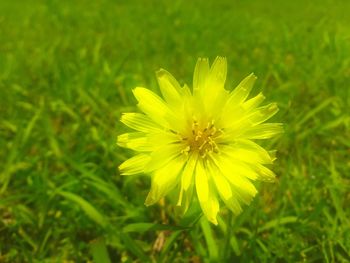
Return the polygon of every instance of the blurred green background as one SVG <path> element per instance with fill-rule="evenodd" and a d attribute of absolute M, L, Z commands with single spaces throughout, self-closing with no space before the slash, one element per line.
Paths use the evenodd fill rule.
<path fill-rule="evenodd" d="M 154 1 L 103 1 L 15 1 L 2 0 L 0 4 L 0 256 L 0 262 L 269 262 L 350 262 L 350 93 L 350 1 L 231 1 Z M 273 120 L 285 123 L 285 132 L 280 138 L 263 144 L 270 149 L 278 149 L 278 158 L 273 168 L 278 176 L 277 184 L 258 184 L 259 193 L 252 204 L 234 219 L 223 207 L 219 226 L 215 227 L 202 220 L 188 228 L 181 227 L 190 217 L 181 219 L 174 212 L 174 207 L 169 201 L 147 208 L 143 205 L 150 183 L 148 177 L 120 177 L 116 167 L 133 153 L 115 147 L 116 136 L 126 130 L 118 121 L 121 112 L 135 111 L 135 102 L 130 90 L 138 85 L 158 90 L 154 72 L 161 67 L 171 72 L 180 82 L 191 84 L 194 66 L 198 57 L 209 57 L 212 61 L 217 55 L 226 56 L 229 64 L 227 88 L 231 89 L 244 77 L 253 71 L 258 77 L 254 94 L 263 91 L 269 101 L 277 101 L 281 110 Z"/>

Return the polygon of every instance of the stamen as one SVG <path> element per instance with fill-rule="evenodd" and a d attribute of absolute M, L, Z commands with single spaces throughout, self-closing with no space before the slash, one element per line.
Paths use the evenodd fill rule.
<path fill-rule="evenodd" d="M 204 149 L 203 148 L 207 143 L 205 140 L 200 146 L 199 149 L 200 150 Z"/>
<path fill-rule="evenodd" d="M 188 146 L 180 152 L 183 154 L 188 155 L 190 150 L 192 149 L 190 148 L 192 147 Z"/>
<path fill-rule="evenodd" d="M 179 135 L 179 133 L 171 129 L 169 129 L 170 132 L 177 135 L 178 133 Z"/>
<path fill-rule="evenodd" d="M 214 153 L 217 154 L 219 153 L 219 148 L 216 142 L 217 137 L 223 134 L 223 130 L 219 128 L 219 130 L 214 124 L 214 120 L 208 121 L 205 126 L 200 124 L 197 120 L 193 120 L 191 126 L 191 130 L 190 134 L 186 134 L 189 136 L 182 136 L 181 142 L 186 144 L 184 144 L 185 149 L 180 152 L 187 155 L 190 151 L 197 152 L 201 158 L 207 158 L 207 156 Z"/>
<path fill-rule="evenodd" d="M 201 138 L 203 133 L 199 131 L 197 131 L 197 134 L 195 138 L 195 141 L 197 141 Z"/>

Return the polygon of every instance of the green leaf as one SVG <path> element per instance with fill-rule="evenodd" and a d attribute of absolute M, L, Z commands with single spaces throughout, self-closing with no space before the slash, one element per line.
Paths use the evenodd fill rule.
<path fill-rule="evenodd" d="M 120 232 L 120 237 L 124 244 L 126 249 L 128 250 L 137 257 L 142 262 L 147 262 L 151 261 L 149 259 L 140 246 L 126 233 Z"/>
<path fill-rule="evenodd" d="M 173 232 L 167 239 L 165 243 L 161 252 L 159 262 L 164 262 L 164 258 L 169 255 L 170 250 L 173 245 L 182 232 L 182 230 L 178 230 L 178 231 Z"/>
<path fill-rule="evenodd" d="M 294 216 L 290 216 L 288 217 L 281 218 L 273 220 L 272 220 L 268 222 L 263 226 L 259 228 L 257 232 L 260 233 L 267 230 L 272 228 L 277 227 L 284 224 L 294 223 L 297 222 L 298 218 Z"/>
<path fill-rule="evenodd" d="M 107 227 L 107 221 L 105 217 L 92 205 L 87 201 L 81 197 L 75 194 L 68 192 L 63 191 L 59 191 L 58 194 L 64 197 L 69 200 L 74 202 L 79 205 L 81 209 L 85 212 L 87 216 L 98 224 L 103 227 Z"/>
<path fill-rule="evenodd" d="M 96 180 L 94 181 L 90 180 L 86 180 L 86 183 L 92 186 L 98 190 L 102 192 L 108 196 L 112 201 L 119 205 L 123 207 L 127 207 L 129 205 L 128 204 L 121 195 L 119 191 L 120 190 L 113 186 L 115 185 L 110 185 L 104 182 L 101 181 L 103 180 Z"/>
<path fill-rule="evenodd" d="M 193 202 L 186 213 L 182 218 L 179 223 L 179 225 L 184 226 L 194 226 L 198 221 L 201 217 L 203 215 L 202 210 L 198 202 Z"/>
<path fill-rule="evenodd" d="M 241 252 L 239 246 L 239 245 L 235 236 L 233 235 L 230 239 L 230 243 L 231 247 L 237 257 L 238 256 L 242 253 Z"/>
<path fill-rule="evenodd" d="M 200 223 L 207 245 L 209 253 L 209 256 L 212 261 L 216 261 L 218 258 L 218 251 L 217 242 L 214 237 L 212 232 L 211 229 L 210 225 L 208 221 L 205 217 L 202 217 L 200 221 Z"/>
<path fill-rule="evenodd" d="M 94 240 L 94 241 L 90 243 L 90 249 L 93 257 L 94 263 L 111 263 L 107 248 L 105 244 L 105 242 L 103 238 L 99 238 L 101 239 Z"/>
<path fill-rule="evenodd" d="M 188 229 L 188 227 L 176 226 L 167 225 L 163 224 L 145 223 L 132 223 L 134 224 L 130 224 L 124 227 L 122 231 L 125 233 L 134 232 L 138 232 L 157 231 L 162 231 L 166 230 L 170 231 L 183 230 Z"/>
<path fill-rule="evenodd" d="M 307 113 L 302 115 L 302 117 L 296 125 L 296 130 L 300 130 L 303 124 L 319 112 L 323 110 L 325 108 L 332 102 L 336 99 L 333 97 L 332 97 L 325 100 L 316 107 Z"/>

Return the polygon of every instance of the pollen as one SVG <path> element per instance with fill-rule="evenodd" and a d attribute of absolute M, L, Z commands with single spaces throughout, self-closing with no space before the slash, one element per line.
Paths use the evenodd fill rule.
<path fill-rule="evenodd" d="M 203 125 L 200 124 L 197 120 L 193 120 L 192 124 L 187 135 L 182 138 L 185 147 L 182 153 L 186 154 L 190 153 L 198 153 L 200 157 L 204 159 L 209 155 L 213 153 L 219 153 L 219 146 L 217 142 L 217 138 L 223 133 L 222 129 L 217 129 L 214 123 L 214 120 L 208 122 Z"/>

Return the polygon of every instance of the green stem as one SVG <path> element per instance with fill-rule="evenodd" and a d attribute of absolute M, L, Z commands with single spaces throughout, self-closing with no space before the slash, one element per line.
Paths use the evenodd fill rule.
<path fill-rule="evenodd" d="M 233 217 L 232 213 L 229 213 L 229 217 L 228 221 L 229 223 L 227 229 L 225 244 L 224 249 L 224 255 L 223 255 L 225 259 L 228 259 L 230 256 L 230 239 L 232 234 L 233 222 Z"/>

